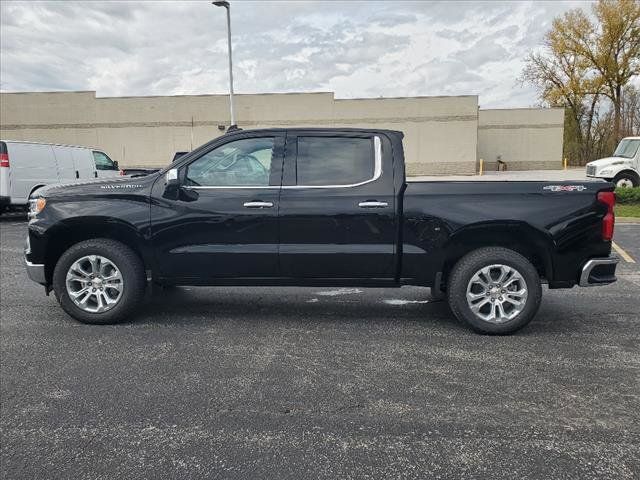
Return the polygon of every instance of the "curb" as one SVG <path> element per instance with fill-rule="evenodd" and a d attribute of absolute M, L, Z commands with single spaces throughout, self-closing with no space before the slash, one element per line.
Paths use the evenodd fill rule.
<path fill-rule="evenodd" d="M 640 217 L 622 217 L 616 216 L 616 223 L 623 223 L 640 224 Z"/>

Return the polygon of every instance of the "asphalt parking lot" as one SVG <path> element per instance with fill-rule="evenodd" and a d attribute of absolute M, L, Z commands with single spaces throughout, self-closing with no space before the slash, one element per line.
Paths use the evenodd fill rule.
<path fill-rule="evenodd" d="M 40 287 L 27 280 L 21 260 L 26 223 L 19 218 L 1 218 L 1 466 L 3 478 L 323 478 L 639 478 L 640 467 L 640 263 L 621 264 L 618 283 L 603 288 L 545 291 L 539 316 L 524 330 L 511 337 L 479 336 L 458 325 L 443 302 L 428 302 L 426 289 L 375 290 L 307 288 L 182 288 L 150 296 L 137 320 L 117 326 L 87 326 L 72 321 Z M 640 262 L 640 225 L 617 225 L 616 242 Z"/>

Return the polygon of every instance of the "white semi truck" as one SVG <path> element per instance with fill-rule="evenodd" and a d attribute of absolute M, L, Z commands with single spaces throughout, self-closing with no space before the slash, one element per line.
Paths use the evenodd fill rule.
<path fill-rule="evenodd" d="M 612 156 L 590 162 L 586 166 L 586 176 L 591 177 L 602 178 L 613 183 L 618 187 L 636 187 L 640 186 L 640 137 L 627 137 L 621 140 Z"/>

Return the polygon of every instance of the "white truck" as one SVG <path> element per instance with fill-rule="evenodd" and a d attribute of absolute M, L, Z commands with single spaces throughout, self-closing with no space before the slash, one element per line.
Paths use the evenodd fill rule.
<path fill-rule="evenodd" d="M 621 140 L 612 156 L 590 162 L 586 166 L 586 176 L 600 178 L 613 182 L 618 187 L 636 187 L 640 186 L 640 137 L 627 137 Z"/>
<path fill-rule="evenodd" d="M 110 159 L 102 150 L 79 146 L 6 140 L 0 140 L 0 213 L 8 209 L 21 208 L 27 205 L 30 194 L 39 188 L 47 185 L 61 183 L 70 183 L 95 178 L 113 177 L 120 175 L 118 163 Z"/>

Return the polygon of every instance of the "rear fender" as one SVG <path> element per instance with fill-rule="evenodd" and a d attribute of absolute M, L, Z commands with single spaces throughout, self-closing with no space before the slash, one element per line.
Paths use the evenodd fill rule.
<path fill-rule="evenodd" d="M 479 248 L 490 246 L 500 246 L 516 251 L 529 259 L 538 271 L 541 277 L 548 280 L 553 278 L 553 260 L 554 242 L 550 235 L 537 229 L 526 222 L 514 221 L 500 221 L 496 222 L 485 222 L 468 225 L 454 232 L 443 247 L 443 260 L 442 271 L 446 280 L 447 274 L 456 262 L 466 254 Z"/>

